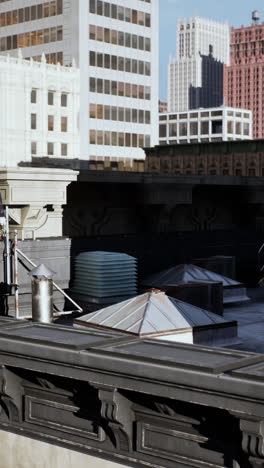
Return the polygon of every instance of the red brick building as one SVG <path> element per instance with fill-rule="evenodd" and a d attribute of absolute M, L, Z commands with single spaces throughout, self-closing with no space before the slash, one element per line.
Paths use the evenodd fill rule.
<path fill-rule="evenodd" d="M 261 25 L 255 24 L 249 27 L 231 28 L 230 49 L 230 66 L 225 66 L 224 73 L 224 101 L 226 106 L 230 106 L 238 108 L 249 109 L 253 111 L 253 139 L 259 139 L 264 138 L 264 44 L 264 21 Z"/>

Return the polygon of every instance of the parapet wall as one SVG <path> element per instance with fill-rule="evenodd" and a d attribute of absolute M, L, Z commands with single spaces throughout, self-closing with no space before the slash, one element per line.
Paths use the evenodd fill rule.
<path fill-rule="evenodd" d="M 100 158 L 84 161 L 76 159 L 34 158 L 32 164 L 36 167 L 68 168 L 80 170 L 80 169 L 116 172 L 157 173 L 168 173 L 182 175 L 247 176 L 264 176 L 264 140 L 254 140 L 250 141 L 241 141 L 214 143 L 199 143 L 191 144 L 155 146 L 154 148 L 145 148 L 146 157 L 145 160 L 134 160 L 129 158 L 122 160 L 118 158 Z"/>
<path fill-rule="evenodd" d="M 188 175 L 245 176 L 264 176 L 264 140 L 254 140 L 256 141 L 238 142 L 230 142 L 182 145 L 174 145 L 158 146 L 154 148 L 146 149 L 145 172 L 161 172 Z"/>
<path fill-rule="evenodd" d="M 73 329 L 65 326 L 37 324 L 0 318 L 0 430 L 5 431 L 107 460 L 100 465 L 108 468 L 108 461 L 118 463 L 122 466 L 164 468 L 259 468 L 264 466 L 264 415 L 263 382 L 264 356 L 246 352 L 172 343 L 157 340 L 135 339 L 108 332 Z M 37 466 L 57 468 L 57 464 L 43 463 L 40 456 Z M 22 449 L 15 437 L 13 451 Z M 28 468 L 21 453 L 21 468 Z M 13 460 L 14 452 L 8 458 Z"/>

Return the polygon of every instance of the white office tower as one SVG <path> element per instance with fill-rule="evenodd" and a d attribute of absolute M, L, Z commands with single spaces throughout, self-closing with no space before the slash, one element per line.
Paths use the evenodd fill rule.
<path fill-rule="evenodd" d="M 75 61 L 80 70 L 80 114 L 79 118 L 81 158 L 85 160 L 105 157 L 118 158 L 144 158 L 144 152 L 141 148 L 158 143 L 158 0 L 54 0 L 50 1 L 36 0 L 14 0 L 0 2 L 0 52 L 17 56 L 17 48 L 21 49 L 24 58 L 32 57 L 36 60 L 40 60 L 43 51 L 46 56 L 47 62 L 52 63 L 59 61 L 65 65 L 70 65 Z"/>
<path fill-rule="evenodd" d="M 32 157 L 79 158 L 79 133 L 77 124 L 79 111 L 79 89 L 80 85 L 79 70 L 75 67 L 68 67 L 46 64 L 44 54 L 41 62 L 23 60 L 20 54 L 17 58 L 0 55 L 0 100 L 1 104 L 0 121 L 0 167 L 13 167 L 26 162 L 31 163 Z"/>
<path fill-rule="evenodd" d="M 201 107 L 217 107 L 223 104 L 223 64 L 229 64 L 229 26 L 221 23 L 198 17 L 187 20 L 179 20 L 177 32 L 177 47 L 176 58 L 170 58 L 168 69 L 168 108 L 169 112 L 180 112 Z"/>

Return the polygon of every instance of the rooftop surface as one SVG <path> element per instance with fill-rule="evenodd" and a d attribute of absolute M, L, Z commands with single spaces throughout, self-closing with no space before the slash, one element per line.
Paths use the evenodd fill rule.
<path fill-rule="evenodd" d="M 241 339 L 241 344 L 234 346 L 238 349 L 258 353 L 264 353 L 264 288 L 257 289 L 248 289 L 248 295 L 251 300 L 251 302 L 244 304 L 234 306 L 225 308 L 224 317 L 227 320 L 236 320 L 238 323 L 238 334 Z"/>

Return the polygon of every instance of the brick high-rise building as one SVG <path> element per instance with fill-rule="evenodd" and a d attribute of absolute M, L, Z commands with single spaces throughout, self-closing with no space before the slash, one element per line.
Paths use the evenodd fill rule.
<path fill-rule="evenodd" d="M 249 27 L 231 28 L 230 61 L 230 66 L 225 66 L 224 77 L 224 95 L 225 105 L 240 108 L 252 110 L 253 116 L 253 139 L 259 139 L 264 138 L 264 23 L 260 24 L 253 24 Z"/>

